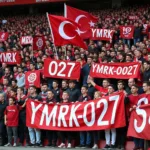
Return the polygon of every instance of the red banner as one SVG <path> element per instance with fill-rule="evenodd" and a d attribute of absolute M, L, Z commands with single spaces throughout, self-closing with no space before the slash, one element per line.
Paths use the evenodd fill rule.
<path fill-rule="evenodd" d="M 138 108 L 134 111 L 132 112 L 129 125 L 128 132 L 128 136 L 135 137 L 143 139 L 150 140 L 150 129 L 149 131 L 150 127 L 150 104 L 146 104 L 148 105 L 143 105 Z M 143 99 L 144 101 L 144 98 Z"/>
<path fill-rule="evenodd" d="M 35 101 L 27 100 L 27 105 L 26 110 L 27 114 L 26 125 L 29 127 L 42 129 L 49 130 L 72 131 L 78 131 L 99 130 L 104 130 L 106 129 L 122 127 L 126 125 L 125 121 L 124 104 L 124 94 L 122 93 L 117 93 L 119 94 L 114 94 L 100 99 L 88 101 L 86 102 L 70 103 L 68 104 L 64 103 L 58 104 L 44 104 L 37 101 Z"/>
<path fill-rule="evenodd" d="M 139 17 L 135 15 L 136 16 L 129 16 L 128 19 L 131 20 L 135 20 L 139 19 Z"/>
<path fill-rule="evenodd" d="M 18 52 L 1 52 L 0 55 L 0 63 L 13 64 L 20 64 L 21 60 L 20 53 Z"/>
<path fill-rule="evenodd" d="M 106 29 L 91 29 L 91 34 L 90 39 L 95 40 L 100 40 L 109 41 L 113 38 L 114 30 Z"/>
<path fill-rule="evenodd" d="M 130 63 L 106 63 L 96 64 L 98 63 L 93 64 L 91 69 L 90 72 L 90 76 L 98 78 L 109 78 L 124 79 L 135 78 L 139 78 L 140 68 L 141 67 L 140 63 L 136 62 L 132 62 Z"/>
<path fill-rule="evenodd" d="M 38 3 L 36 4 L 41 3 L 45 3 L 54 2 L 58 2 L 69 1 L 67 0 L 1 0 L 0 2 L 0 6 L 14 5 L 18 5 L 31 4 L 35 4 Z"/>
<path fill-rule="evenodd" d="M 9 35 L 8 32 L 0 32 L 0 42 L 3 42 L 7 40 Z"/>
<path fill-rule="evenodd" d="M 133 39 L 134 30 L 134 26 L 120 26 L 120 34 L 121 38 L 126 39 Z"/>
<path fill-rule="evenodd" d="M 47 77 L 55 78 L 68 79 L 79 79 L 80 77 L 80 73 L 81 67 L 79 62 L 77 62 L 63 61 L 59 60 L 45 59 L 44 62 L 44 76 Z"/>
<path fill-rule="evenodd" d="M 34 43 L 33 42 L 33 37 L 31 36 L 24 36 L 22 37 L 21 37 L 20 41 L 21 45 L 26 45 Z"/>
<path fill-rule="evenodd" d="M 36 36 L 38 37 L 34 37 L 33 40 L 33 50 L 43 50 L 45 48 L 45 44 L 46 45 L 44 36 Z"/>
<path fill-rule="evenodd" d="M 37 71 L 29 71 L 25 73 L 25 84 L 26 88 L 28 88 L 33 85 L 37 87 L 38 88 L 40 88 L 40 75 L 41 71 L 39 70 L 35 70 Z"/>

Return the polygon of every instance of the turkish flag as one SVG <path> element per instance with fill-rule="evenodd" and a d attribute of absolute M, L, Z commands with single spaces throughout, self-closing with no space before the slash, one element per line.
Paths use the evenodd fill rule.
<path fill-rule="evenodd" d="M 87 49 L 87 47 L 83 40 L 81 38 L 79 34 L 78 35 L 79 28 L 78 24 L 77 24 L 74 22 L 68 19 L 61 16 L 59 16 L 51 15 L 47 14 L 48 19 L 52 35 L 54 44 L 57 46 L 63 46 L 67 44 L 70 44 L 78 46 L 84 49 Z"/>
<path fill-rule="evenodd" d="M 33 50 L 43 50 L 45 48 L 45 44 L 46 45 L 44 36 L 37 36 L 33 38 Z"/>
<path fill-rule="evenodd" d="M 41 71 L 39 70 L 35 70 L 37 71 L 29 71 L 25 73 L 25 87 L 28 88 L 33 85 L 37 87 L 38 88 L 40 88 L 40 75 Z"/>
<path fill-rule="evenodd" d="M 64 16 L 69 19 L 73 20 L 75 22 L 80 25 L 80 29 L 79 27 L 80 31 L 79 29 L 81 35 L 80 36 L 84 39 L 90 38 L 89 37 L 90 33 L 88 32 L 92 31 L 88 29 L 93 28 L 94 28 L 95 24 L 96 23 L 98 22 L 98 18 L 85 11 L 81 10 L 65 5 L 65 12 Z"/>
<path fill-rule="evenodd" d="M 3 42 L 7 40 L 8 38 L 8 34 L 9 36 L 8 32 L 0 32 L 0 42 Z"/>

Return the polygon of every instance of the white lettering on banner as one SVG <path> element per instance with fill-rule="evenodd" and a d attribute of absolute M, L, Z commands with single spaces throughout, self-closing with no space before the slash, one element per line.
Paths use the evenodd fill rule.
<path fill-rule="evenodd" d="M 16 58 L 16 53 L 0 53 L 0 62 L 17 62 L 15 56 Z"/>
<path fill-rule="evenodd" d="M 143 120 L 142 118 L 143 121 L 141 125 L 142 126 L 138 126 L 138 122 L 137 119 L 134 119 L 134 127 L 137 133 L 141 133 L 144 129 L 146 125 L 147 114 L 145 110 L 138 107 L 142 104 L 140 103 L 148 104 L 148 99 L 144 97 L 145 98 L 141 98 L 138 102 L 137 104 L 138 108 L 136 108 L 136 112 L 138 116 L 139 115 L 142 116 Z"/>
<path fill-rule="evenodd" d="M 104 38 L 108 38 L 112 39 L 112 34 L 113 30 L 105 29 L 92 29 L 92 36 L 94 37 L 101 38 L 99 37 Z"/>
<path fill-rule="evenodd" d="M 27 37 L 22 37 L 22 44 L 31 44 L 33 40 L 33 38 L 29 36 L 25 36 Z"/>
<path fill-rule="evenodd" d="M 71 77 L 72 72 L 75 66 L 75 63 L 71 62 L 61 62 L 57 63 L 56 61 L 51 61 L 49 65 L 49 73 L 51 76 L 55 76 L 57 74 L 58 77 Z M 65 72 L 65 70 L 67 66 L 71 66 L 68 72 Z"/>
<path fill-rule="evenodd" d="M 34 102 L 31 102 L 32 113 L 31 120 L 31 124 L 34 124 L 35 119 L 35 115 L 36 113 L 40 108 L 41 106 L 42 108 L 42 104 L 40 104 L 36 107 L 35 108 Z"/>
<path fill-rule="evenodd" d="M 93 64 L 92 68 L 92 72 L 94 72 L 107 75 L 116 75 L 114 74 L 119 75 L 135 75 L 137 70 L 138 65 L 128 66 L 129 67 L 123 66 L 122 67 L 120 66 L 115 69 L 115 68 L 114 66 L 110 66 L 98 64 Z"/>
<path fill-rule="evenodd" d="M 46 126 L 61 127 L 74 127 L 72 126 L 80 127 L 79 121 L 80 123 L 82 119 L 83 124 L 84 122 L 86 126 L 91 127 L 96 123 L 98 127 L 99 126 L 104 126 L 111 125 L 115 124 L 116 114 L 117 109 L 119 100 L 119 95 L 114 95 L 116 96 L 111 96 L 107 99 L 104 98 L 97 101 L 97 102 L 96 106 L 95 103 L 92 101 L 84 105 L 83 110 L 78 116 L 77 116 L 76 112 L 78 111 L 80 106 L 82 106 L 82 104 L 81 103 L 73 104 L 69 111 L 69 105 L 57 105 L 53 106 L 52 110 L 49 110 L 49 106 L 46 104 L 38 104 L 36 107 L 35 104 L 32 100 L 31 105 L 32 114 L 31 119 L 31 124 L 34 124 L 36 119 L 37 114 L 39 110 L 39 108 L 41 112 L 42 110 L 40 119 L 39 124 L 41 126 L 45 123 Z M 108 105 L 109 101 L 114 103 L 113 104 L 112 115 L 110 119 L 111 120 L 104 120 L 104 118 L 108 110 Z M 101 111 L 100 115 L 96 121 L 96 109 L 101 109 L 102 113 Z M 69 118 L 67 123 L 66 118 L 66 117 Z M 56 116 L 58 116 L 58 120 L 57 118 Z M 90 117 L 90 121 L 89 119 Z"/>
<path fill-rule="evenodd" d="M 42 125 L 44 121 L 44 118 L 46 118 L 46 126 L 50 126 L 49 125 L 52 119 L 54 120 L 51 122 L 53 122 L 53 126 L 56 126 L 56 115 L 58 106 L 57 105 L 55 106 L 54 107 L 48 117 L 48 105 L 45 105 L 43 111 L 40 122 L 40 125 Z"/>

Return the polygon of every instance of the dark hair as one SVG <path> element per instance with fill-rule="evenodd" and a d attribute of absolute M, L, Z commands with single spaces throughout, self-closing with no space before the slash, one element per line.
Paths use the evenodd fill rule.
<path fill-rule="evenodd" d="M 24 92 L 24 88 L 23 87 L 19 87 L 16 89 L 19 89 Z"/>
<path fill-rule="evenodd" d="M 88 89 L 89 88 L 85 85 L 83 85 L 82 88 L 86 88 L 87 91 Z"/>
<path fill-rule="evenodd" d="M 123 80 L 119 80 L 117 83 L 117 84 L 120 83 L 122 83 L 125 87 L 125 84 Z"/>
<path fill-rule="evenodd" d="M 17 83 L 17 80 L 15 79 L 10 80 L 13 81 L 16 83 Z"/>
<path fill-rule="evenodd" d="M 62 82 L 66 82 L 68 85 L 68 81 L 66 80 L 62 80 Z"/>
<path fill-rule="evenodd" d="M 109 84 L 110 82 L 110 80 L 108 79 L 103 79 L 104 82 L 104 80 L 107 81 Z"/>
<path fill-rule="evenodd" d="M 37 88 L 33 85 L 32 85 L 28 88 L 32 88 L 36 89 Z"/>
<path fill-rule="evenodd" d="M 69 95 L 70 94 L 66 91 L 63 91 L 63 93 L 65 93 Z"/>
<path fill-rule="evenodd" d="M 73 83 L 76 84 L 76 80 L 69 80 L 69 83 Z"/>
<path fill-rule="evenodd" d="M 57 82 L 55 83 L 59 84 L 58 81 L 59 80 L 53 80 L 53 82 Z"/>
<path fill-rule="evenodd" d="M 13 88 L 10 90 L 16 93 L 17 92 L 16 89 Z"/>
<path fill-rule="evenodd" d="M 137 88 L 138 89 L 139 89 L 138 85 L 135 84 L 130 87 L 132 87 L 133 86 Z"/>
<path fill-rule="evenodd" d="M 47 90 L 47 92 L 52 92 L 53 94 L 55 93 L 51 90 Z"/>
<path fill-rule="evenodd" d="M 109 85 L 107 86 L 110 87 L 108 86 L 112 87 L 115 91 L 115 88 L 113 84 L 111 84 Z"/>
<path fill-rule="evenodd" d="M 150 82 L 148 81 L 144 81 L 143 84 L 147 84 L 147 86 L 150 86 Z"/>
<path fill-rule="evenodd" d="M 14 97 L 10 97 L 8 98 L 13 100 L 14 103 L 16 101 Z"/>

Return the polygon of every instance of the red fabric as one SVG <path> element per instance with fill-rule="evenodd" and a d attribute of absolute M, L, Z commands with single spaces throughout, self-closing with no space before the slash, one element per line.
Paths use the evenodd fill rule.
<path fill-rule="evenodd" d="M 99 40 L 110 41 L 113 37 L 115 31 L 114 30 L 106 29 L 91 29 L 91 33 L 90 31 L 89 34 L 90 39 L 95 40 Z"/>
<path fill-rule="evenodd" d="M 6 1 L 0 1 L 0 6 L 14 5 L 18 5 L 31 4 L 43 3 L 54 2 L 64 2 L 68 0 L 20 0 L 22 1 L 18 0 L 8 0 L 10 1 L 6 0 L 8 1 L 4 0 Z"/>
<path fill-rule="evenodd" d="M 130 101 L 130 107 L 133 107 L 135 104 L 136 106 L 139 99 L 139 95 L 135 96 L 131 94 L 131 95 L 128 96 L 128 97 Z"/>
<path fill-rule="evenodd" d="M 20 41 L 21 45 L 26 45 L 34 43 L 33 42 L 33 37 L 31 36 L 24 36 L 20 38 Z"/>
<path fill-rule="evenodd" d="M 7 40 L 9 35 L 8 32 L 0 32 L 0 42 L 3 42 Z"/>
<path fill-rule="evenodd" d="M 130 15 L 128 18 L 130 20 L 135 20 L 139 19 L 139 17 L 135 15 L 133 16 Z"/>
<path fill-rule="evenodd" d="M 78 24 L 77 24 L 74 22 L 68 19 L 61 16 L 48 15 L 49 24 L 51 29 L 51 32 L 53 36 L 53 41 L 56 46 L 63 46 L 67 44 L 72 44 L 80 47 L 84 49 L 87 49 L 87 47 L 85 43 L 83 41 L 79 35 L 76 30 L 79 29 Z"/>
<path fill-rule="evenodd" d="M 44 77 L 56 78 L 67 79 L 79 79 L 80 77 L 80 73 L 81 67 L 79 62 L 64 61 L 60 60 L 45 59 L 44 62 Z"/>
<path fill-rule="evenodd" d="M 108 89 L 102 87 L 97 85 L 95 85 L 95 89 L 96 89 L 102 93 L 104 95 L 106 95 L 108 93 Z"/>
<path fill-rule="evenodd" d="M 19 113 L 19 109 L 18 106 L 14 105 L 12 106 L 7 106 L 5 112 L 7 122 L 7 126 L 12 126 L 13 127 L 18 126 Z"/>
<path fill-rule="evenodd" d="M 37 71 L 29 71 L 25 73 L 25 87 L 28 88 L 32 85 L 37 86 L 35 87 L 40 88 L 40 70 L 35 70 Z"/>
<path fill-rule="evenodd" d="M 85 39 L 89 38 L 88 32 L 90 28 L 95 26 L 95 22 L 96 23 L 98 22 L 98 18 L 85 11 L 81 10 L 65 5 L 65 17 L 71 20 L 72 20 L 78 24 L 79 24 L 80 28 L 79 28 L 81 33 L 81 37 Z M 91 25 L 89 24 L 92 23 Z M 92 25 L 94 26 L 91 26 Z"/>
<path fill-rule="evenodd" d="M 139 107 L 139 108 L 134 111 L 133 110 L 130 118 L 130 119 L 128 131 L 128 136 L 130 136 L 143 139 L 150 140 L 150 129 L 149 131 L 150 125 L 150 104 L 145 104 L 147 105 L 143 105 Z"/>
<path fill-rule="evenodd" d="M 134 26 L 120 26 L 120 37 L 124 39 L 133 39 L 134 30 Z"/>
<path fill-rule="evenodd" d="M 20 54 L 19 52 L 0 52 L 0 63 L 13 64 L 20 64 L 21 63 L 21 59 Z"/>
<path fill-rule="evenodd" d="M 95 100 L 91 100 L 86 102 L 80 102 L 72 104 L 73 103 L 65 104 L 58 104 L 60 105 L 52 104 L 43 104 L 37 101 L 28 100 L 26 109 L 27 115 L 26 123 L 28 127 L 41 129 L 48 130 L 72 131 L 82 131 L 99 130 L 103 130 L 112 128 L 116 128 L 123 127 L 127 124 L 125 123 L 124 102 L 124 95 L 123 93 L 120 93 L 116 94 L 112 94 L 112 95 Z M 103 114 L 105 110 L 105 114 L 103 116 Z"/>
<path fill-rule="evenodd" d="M 92 65 L 90 72 L 90 76 L 98 78 L 108 78 L 123 79 L 136 78 L 140 78 L 140 70 L 141 64 L 137 62 L 132 62 L 130 63 L 106 63 L 98 64 L 96 63 Z"/>
<path fill-rule="evenodd" d="M 46 45 L 44 36 L 37 36 L 33 38 L 33 50 L 43 50 L 44 49 Z"/>

